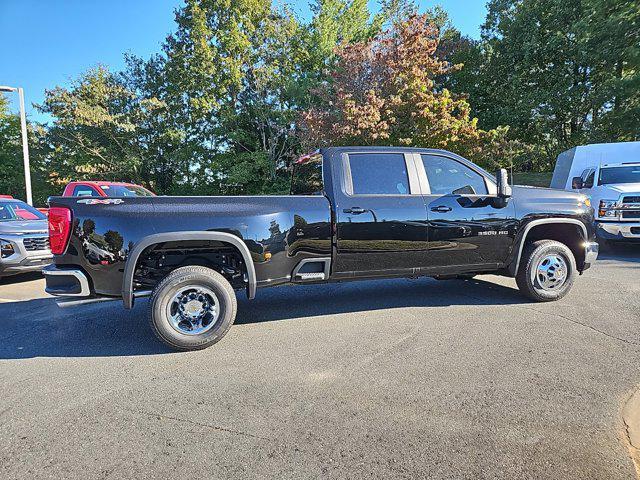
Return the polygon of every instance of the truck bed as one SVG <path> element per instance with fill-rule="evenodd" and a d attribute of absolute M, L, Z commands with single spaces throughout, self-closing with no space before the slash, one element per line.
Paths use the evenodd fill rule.
<path fill-rule="evenodd" d="M 175 233 L 178 240 L 189 231 L 228 233 L 240 239 L 247 247 L 252 257 L 258 286 L 274 285 L 290 281 L 293 269 L 302 260 L 309 258 L 331 257 L 331 216 L 330 203 L 323 195 L 308 196 L 168 197 L 85 198 L 69 197 L 53 197 L 48 200 L 51 207 L 66 207 L 72 210 L 72 231 L 69 245 L 64 255 L 55 256 L 55 264 L 59 267 L 72 266 L 84 270 L 92 280 L 92 292 L 99 295 L 118 296 L 122 294 L 123 276 L 129 255 L 141 239 L 155 234 Z M 100 274 L 92 275 L 93 270 Z"/>

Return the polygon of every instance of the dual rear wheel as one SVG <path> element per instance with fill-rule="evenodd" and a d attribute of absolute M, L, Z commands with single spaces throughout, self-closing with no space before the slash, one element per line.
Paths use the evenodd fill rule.
<path fill-rule="evenodd" d="M 236 317 L 237 305 L 235 293 L 229 282 L 219 273 L 209 268 L 198 266 L 185 266 L 172 271 L 155 288 L 149 302 L 149 319 L 152 330 L 160 340 L 176 350 L 196 350 L 205 348 L 221 340 L 232 325 Z"/>

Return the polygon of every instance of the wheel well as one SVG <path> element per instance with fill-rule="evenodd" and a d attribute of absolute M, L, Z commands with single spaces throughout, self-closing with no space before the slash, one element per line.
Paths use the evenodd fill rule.
<path fill-rule="evenodd" d="M 524 246 L 539 240 L 554 240 L 564 244 L 571 250 L 574 255 L 579 270 L 581 270 L 584 262 L 584 249 L 583 245 L 585 240 L 582 228 L 579 225 L 571 223 L 547 223 L 533 226 L 528 232 L 524 242 Z"/>
<path fill-rule="evenodd" d="M 210 268 L 222 274 L 230 283 L 234 289 L 246 288 L 247 282 L 247 268 L 243 256 L 237 247 L 227 242 L 210 240 L 180 240 L 157 243 L 149 246 L 140 254 L 135 266 L 133 278 L 133 291 L 152 290 L 164 277 L 177 268 L 190 265 L 197 265 Z"/>

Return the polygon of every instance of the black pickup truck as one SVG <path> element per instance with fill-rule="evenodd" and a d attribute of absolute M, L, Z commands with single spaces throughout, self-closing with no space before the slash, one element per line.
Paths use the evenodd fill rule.
<path fill-rule="evenodd" d="M 496 177 L 457 155 L 442 150 L 382 147 L 333 147 L 304 156 L 294 163 L 290 196 L 191 197 L 50 198 L 49 227 L 54 264 L 45 270 L 48 294 L 93 298 L 121 298 L 126 308 L 131 308 L 138 297 L 149 296 L 149 323 L 160 339 L 175 349 L 188 350 L 204 348 L 220 340 L 234 322 L 237 307 L 234 290 L 244 290 L 251 300 L 259 288 L 281 285 L 398 277 L 468 278 L 474 275 L 489 273 L 515 277 L 521 292 L 534 301 L 553 301 L 567 294 L 577 274 L 587 269 L 597 258 L 598 246 L 594 241 L 593 213 L 588 196 L 559 190 L 508 186 L 506 170 L 500 170 Z"/>

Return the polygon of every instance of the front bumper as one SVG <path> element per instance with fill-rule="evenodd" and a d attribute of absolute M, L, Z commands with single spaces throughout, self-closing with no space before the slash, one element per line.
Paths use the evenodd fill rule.
<path fill-rule="evenodd" d="M 585 242 L 585 251 L 584 270 L 590 267 L 597 259 L 599 251 L 599 244 L 596 242 Z"/>
<path fill-rule="evenodd" d="M 596 221 L 596 234 L 599 239 L 606 240 L 621 240 L 640 241 L 640 222 L 600 222 Z"/>
<path fill-rule="evenodd" d="M 59 268 L 54 265 L 50 265 L 43 269 L 43 273 L 45 276 L 46 284 L 45 291 L 52 295 L 60 296 L 87 297 L 91 295 L 91 291 L 87 277 L 81 270 L 75 269 L 63 269 Z"/>
<path fill-rule="evenodd" d="M 0 237 L 5 241 L 10 243 L 14 249 L 14 253 L 4 258 L 0 258 L 0 276 L 8 276 L 17 274 L 37 271 L 41 271 L 43 267 L 50 264 L 53 258 L 51 252 L 48 248 L 34 249 L 28 250 L 25 246 L 24 242 L 25 238 L 33 239 L 34 238 L 48 238 L 44 236 L 33 235 L 26 237 L 22 235 L 12 235 L 2 234 Z"/>

